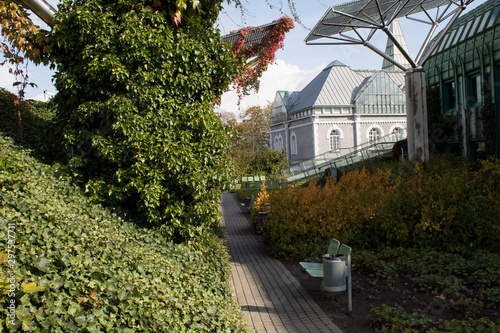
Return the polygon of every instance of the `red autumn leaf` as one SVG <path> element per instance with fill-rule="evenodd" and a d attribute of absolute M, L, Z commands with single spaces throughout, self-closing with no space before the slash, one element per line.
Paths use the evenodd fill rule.
<path fill-rule="evenodd" d="M 177 11 L 171 15 L 171 19 L 175 26 L 178 26 L 181 22 L 181 15 L 179 11 Z"/>

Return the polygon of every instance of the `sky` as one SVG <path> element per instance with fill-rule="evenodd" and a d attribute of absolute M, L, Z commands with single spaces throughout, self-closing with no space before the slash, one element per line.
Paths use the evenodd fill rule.
<path fill-rule="evenodd" d="M 318 46 L 306 45 L 304 41 L 310 31 L 322 17 L 330 6 L 334 6 L 347 2 L 346 0 L 294 0 L 296 11 L 302 24 L 295 23 L 295 28 L 286 35 L 285 39 L 284 48 L 276 53 L 276 63 L 270 66 L 261 79 L 259 92 L 243 98 L 239 106 L 237 95 L 233 92 L 224 93 L 220 106 L 220 110 L 234 112 L 237 116 L 248 107 L 259 105 L 263 106 L 273 101 L 277 90 L 297 91 L 304 87 L 332 61 L 338 60 L 354 69 L 381 69 L 383 59 L 372 51 L 365 47 L 352 45 L 338 46 L 329 45 Z M 244 10 L 226 5 L 219 17 L 217 24 L 223 35 L 240 28 L 250 26 L 257 26 L 269 23 L 285 15 L 292 17 L 288 4 L 288 0 L 242 0 Z M 56 92 L 52 82 L 53 71 L 41 65 L 37 66 L 30 64 L 28 69 L 30 77 L 37 85 L 35 89 L 27 88 L 26 99 L 46 100 Z M 427 26 L 420 23 L 404 19 L 399 20 L 404 35 L 411 55 L 415 57 L 419 50 L 421 45 L 427 34 Z M 14 92 L 18 92 L 11 86 L 15 79 L 9 74 L 7 66 L 0 66 L 0 86 Z M 380 49 L 384 50 L 387 38 L 383 32 L 377 32 L 370 41 Z M 468 6 L 467 11 L 486 1 L 476 0 Z M 33 17 L 33 21 L 42 27 L 49 29 L 39 18 Z M 59 0 L 45 0 L 55 8 Z M 445 26 L 441 23 L 440 28 Z"/>

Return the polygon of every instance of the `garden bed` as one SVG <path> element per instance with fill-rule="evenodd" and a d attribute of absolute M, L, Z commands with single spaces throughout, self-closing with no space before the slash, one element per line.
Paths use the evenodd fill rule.
<path fill-rule="evenodd" d="M 319 289 L 319 280 L 312 277 L 305 272 L 299 264 L 299 260 L 281 260 L 284 265 L 299 282 L 330 319 L 345 333 L 363 333 L 376 332 L 376 328 L 380 329 L 381 322 L 389 326 L 396 325 L 391 332 L 402 332 L 406 329 L 415 329 L 411 332 L 424 332 L 441 321 L 448 321 L 451 325 L 452 320 L 463 319 L 463 314 L 448 307 L 450 300 L 441 294 L 422 292 L 415 288 L 411 280 L 403 277 L 396 277 L 389 280 L 374 278 L 371 274 L 354 270 L 352 278 L 353 283 L 352 298 L 353 309 L 352 314 L 348 316 L 348 309 L 347 292 L 328 293 Z M 485 309 L 476 317 L 487 316 L 490 322 L 498 322 L 500 318 L 498 308 L 494 309 Z M 401 309 L 407 314 L 418 313 L 412 318 L 407 317 L 400 312 L 397 316 L 392 308 L 383 307 L 384 303 L 390 307 Z M 376 314 L 371 312 L 373 308 L 379 309 Z M 474 326 L 474 320 L 469 320 L 470 324 Z M 463 332 L 457 329 L 451 332 Z M 489 327 L 483 332 L 490 332 Z M 409 328 L 408 324 L 414 325 Z"/>

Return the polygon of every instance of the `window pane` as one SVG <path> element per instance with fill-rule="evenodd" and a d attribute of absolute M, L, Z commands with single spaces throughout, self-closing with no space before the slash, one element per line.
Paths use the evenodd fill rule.
<path fill-rule="evenodd" d="M 378 129 L 376 128 L 372 128 L 369 133 L 369 140 L 370 144 L 375 144 L 379 142 L 380 137 L 380 133 Z"/>
<path fill-rule="evenodd" d="M 340 148 L 340 135 L 338 131 L 337 130 L 333 130 L 330 134 L 330 150 L 335 151 L 339 150 Z"/>

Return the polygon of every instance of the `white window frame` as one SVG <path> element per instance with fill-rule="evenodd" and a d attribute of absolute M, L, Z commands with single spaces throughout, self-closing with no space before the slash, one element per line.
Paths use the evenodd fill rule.
<path fill-rule="evenodd" d="M 405 131 L 403 127 L 398 125 L 394 126 L 390 129 L 391 138 L 394 142 L 399 141 L 405 138 Z M 399 136 L 394 132 L 398 131 L 399 132 Z"/>
<path fill-rule="evenodd" d="M 334 129 L 330 131 L 329 138 L 329 145 L 330 151 L 339 151 L 340 149 L 341 139 L 341 135 L 339 131 L 335 129 Z"/>
<path fill-rule="evenodd" d="M 379 127 L 375 126 L 371 126 L 373 127 L 370 127 L 367 134 L 368 140 L 371 146 L 377 143 L 380 142 L 380 138 L 382 137 L 382 131 Z M 377 134 L 377 136 L 375 137 L 373 136 L 372 132 L 376 132 Z"/>
<path fill-rule="evenodd" d="M 297 145 L 297 137 L 295 133 L 293 132 L 292 132 L 290 140 L 291 144 L 291 155 L 296 155 L 298 154 Z"/>
<path fill-rule="evenodd" d="M 340 151 L 341 147 L 342 139 L 343 141 L 344 137 L 342 130 L 337 126 L 332 126 L 327 132 L 326 140 L 327 139 L 328 140 L 329 150 L 331 151 Z M 333 148 L 335 147 L 332 147 L 331 134 L 333 132 L 337 132 L 338 135 L 337 140 L 337 145 L 335 150 Z"/>

